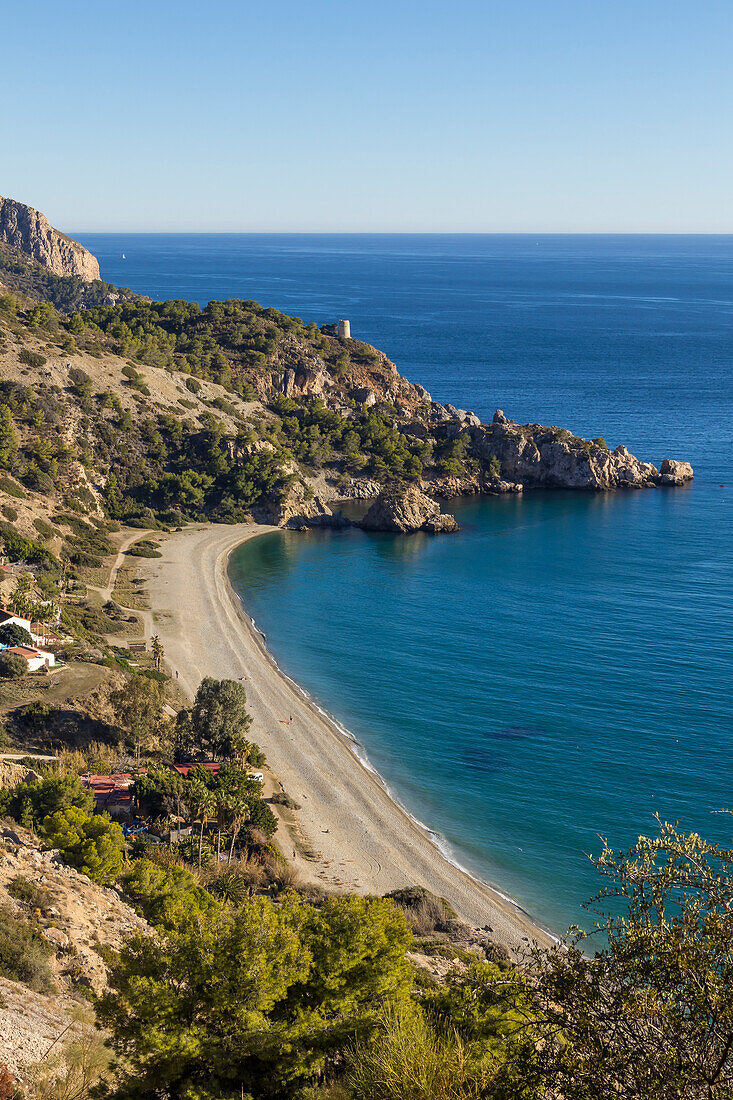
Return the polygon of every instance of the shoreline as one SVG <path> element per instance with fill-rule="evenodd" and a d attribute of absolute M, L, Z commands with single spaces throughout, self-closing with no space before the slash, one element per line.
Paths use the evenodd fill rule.
<path fill-rule="evenodd" d="M 266 752 L 268 765 L 301 807 L 294 816 L 290 831 L 296 838 L 292 862 L 307 877 L 329 889 L 380 894 L 406 886 L 419 885 L 447 899 L 461 918 L 476 927 L 489 926 L 494 938 L 515 952 L 526 951 L 531 941 L 547 947 L 555 939 L 512 900 L 463 869 L 440 849 L 433 831 L 401 806 L 377 771 L 355 751 L 361 744 L 278 666 L 228 578 L 228 560 L 234 549 L 255 537 L 281 529 L 265 525 L 194 525 L 161 540 L 162 559 L 141 559 L 136 564 L 144 571 L 151 595 L 153 630 L 161 636 L 169 666 L 178 672 L 178 684 L 191 699 L 204 675 L 243 680 L 253 721 L 251 736 Z"/>

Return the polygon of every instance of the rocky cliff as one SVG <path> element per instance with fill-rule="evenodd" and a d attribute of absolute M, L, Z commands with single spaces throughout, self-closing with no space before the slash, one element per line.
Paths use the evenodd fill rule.
<path fill-rule="evenodd" d="M 488 462 L 495 457 L 500 464 L 502 477 L 530 488 L 566 488 L 605 491 L 623 488 L 642 488 L 670 484 L 680 485 L 693 478 L 692 467 L 687 463 L 664 459 L 661 473 L 653 464 L 639 460 L 622 445 L 611 452 L 602 440 L 589 441 L 575 436 L 565 429 L 534 424 L 521 425 L 508 420 L 501 410 L 497 410 L 491 425 L 471 429 L 472 445 L 479 459 Z"/>
<path fill-rule="evenodd" d="M 40 212 L 22 203 L 0 196 L 0 242 L 19 250 L 56 274 L 62 276 L 73 276 L 88 282 L 100 279 L 98 260 L 80 244 L 52 227 L 46 217 Z"/>

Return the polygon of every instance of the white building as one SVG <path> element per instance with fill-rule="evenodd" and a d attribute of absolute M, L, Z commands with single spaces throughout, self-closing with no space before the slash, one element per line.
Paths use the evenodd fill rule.
<path fill-rule="evenodd" d="M 24 646 L 14 646 L 0 650 L 1 653 L 12 654 L 23 657 L 26 661 L 28 666 L 28 671 L 36 671 L 44 667 L 49 668 L 55 667 L 55 657 L 53 653 Z"/>
<path fill-rule="evenodd" d="M 46 644 L 47 634 L 41 624 L 37 623 L 32 623 L 31 620 L 17 615 L 5 608 L 0 608 L 0 626 L 16 625 L 26 630 L 30 635 L 33 641 L 38 645 Z"/>

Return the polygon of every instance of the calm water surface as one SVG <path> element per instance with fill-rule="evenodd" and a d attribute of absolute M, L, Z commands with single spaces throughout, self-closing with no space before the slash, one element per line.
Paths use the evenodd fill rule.
<path fill-rule="evenodd" d="M 232 576 L 279 662 L 357 735 L 397 796 L 418 817 L 440 831 L 457 860 L 501 886 L 558 931 L 582 917 L 581 902 L 596 886 L 585 853 L 599 850 L 598 833 L 619 847 L 653 826 L 654 811 L 728 843 L 730 822 L 713 811 L 733 805 L 733 641 L 733 488 L 729 486 L 733 432 L 733 237 L 419 237 L 78 235 L 100 258 L 103 277 L 157 297 L 252 298 L 313 321 L 350 317 L 353 333 L 384 349 L 407 376 L 426 385 L 435 397 L 489 416 L 498 405 L 514 420 L 539 420 L 626 445 L 644 459 L 683 458 L 693 462 L 697 476 L 691 488 L 600 496 L 560 493 L 457 504 L 461 533 L 451 538 L 368 536 L 359 532 L 270 535 L 247 545 L 232 560 Z"/>

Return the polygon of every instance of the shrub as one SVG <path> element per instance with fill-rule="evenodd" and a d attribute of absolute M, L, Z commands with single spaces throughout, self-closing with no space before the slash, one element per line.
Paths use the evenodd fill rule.
<path fill-rule="evenodd" d="M 388 895 L 401 909 L 413 931 L 419 935 L 426 935 L 441 928 L 445 921 L 457 918 L 455 912 L 446 900 L 420 887 L 414 887 L 394 891 Z"/>
<path fill-rule="evenodd" d="M 26 827 L 32 827 L 54 813 L 74 807 L 80 810 L 86 815 L 92 812 L 94 805 L 94 799 L 91 791 L 84 787 L 78 777 L 79 776 L 50 776 L 30 784 L 22 783 L 11 792 L 9 814 Z"/>
<path fill-rule="evenodd" d="M 43 909 L 49 901 L 49 892 L 42 889 L 21 875 L 18 875 L 7 884 L 7 893 L 17 900 L 25 903 L 33 909 Z"/>
<path fill-rule="evenodd" d="M 490 1081 L 490 1072 L 455 1033 L 440 1036 L 430 1027 L 419 1006 L 407 1003 L 387 1008 L 381 1015 L 375 1035 L 367 1046 L 353 1046 L 348 1055 L 347 1087 L 353 1100 L 403 1100 L 407 1096 L 413 1100 L 477 1100 L 483 1096 L 494 1095 L 485 1091 Z"/>
<path fill-rule="evenodd" d="M 34 642 L 30 632 L 16 623 L 10 623 L 5 625 L 0 626 L 0 644 L 8 646 L 19 646 L 34 647 Z"/>
<path fill-rule="evenodd" d="M 197 920 L 213 918 L 219 908 L 219 904 L 206 890 L 199 886 L 190 871 L 178 865 L 163 866 L 158 858 L 147 858 L 139 859 L 122 877 L 121 884 L 127 897 L 150 923 L 166 930 L 187 927 Z M 160 852 L 164 859 L 169 853 Z"/>
<path fill-rule="evenodd" d="M 105 1092 L 106 1077 L 112 1058 L 104 1037 L 96 1033 L 88 1033 L 68 1040 L 60 1047 L 55 1046 L 52 1053 L 50 1048 L 43 1060 L 25 1073 L 30 1083 L 32 1100 L 88 1100 Z"/>
<path fill-rule="evenodd" d="M 24 676 L 28 669 L 26 659 L 17 654 L 0 651 L 0 678 L 7 679 L 16 679 Z"/>
<path fill-rule="evenodd" d="M 23 920 L 17 919 L 5 910 L 0 909 L 0 976 L 23 983 L 37 992 L 48 992 L 52 987 L 52 975 L 48 961 L 54 949 L 42 937 L 36 927 Z"/>
<path fill-rule="evenodd" d="M 42 355 L 24 348 L 19 355 L 19 361 L 24 364 L 37 369 L 46 364 L 46 358 Z"/>
<path fill-rule="evenodd" d="M 2 512 L 5 517 L 13 523 L 18 517 L 19 513 L 17 509 L 11 505 L 3 504 L 2 507 Z"/>
<path fill-rule="evenodd" d="M 162 554 L 157 550 L 148 547 L 137 545 L 133 545 L 124 552 L 129 556 L 145 558 L 161 558 Z"/>
<path fill-rule="evenodd" d="M 41 536 L 46 539 L 51 539 L 57 533 L 52 525 L 41 518 L 36 518 L 33 522 L 34 526 Z"/>
<path fill-rule="evenodd" d="M 272 795 L 270 799 L 271 804 L 283 805 L 288 809 L 296 811 L 301 809 L 301 805 L 285 792 L 279 792 Z"/>
<path fill-rule="evenodd" d="M 26 498 L 27 495 L 20 486 L 16 485 L 8 476 L 2 476 L 0 479 L 0 489 L 8 495 L 20 499 Z"/>
<path fill-rule="evenodd" d="M 72 806 L 45 817 L 39 832 L 50 848 L 58 849 L 67 863 L 99 883 L 111 883 L 122 869 L 124 845 L 122 829 L 105 814 L 90 816 L 77 807 Z"/>

